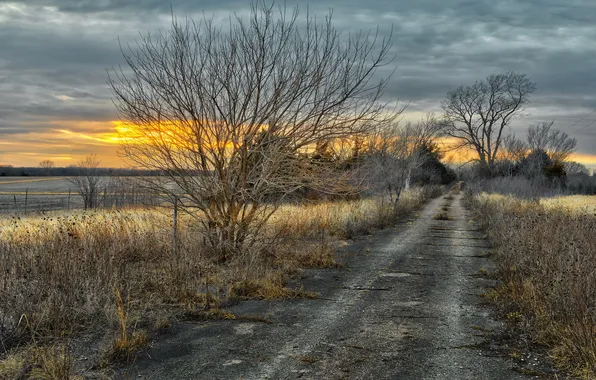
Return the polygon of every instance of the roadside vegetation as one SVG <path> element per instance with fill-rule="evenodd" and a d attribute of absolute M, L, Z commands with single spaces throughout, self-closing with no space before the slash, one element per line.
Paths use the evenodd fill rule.
<path fill-rule="evenodd" d="M 581 379 L 592 379 L 596 377 L 596 271 L 596 214 L 583 207 L 593 205 L 594 200 L 586 196 L 587 203 L 574 203 L 573 207 L 558 204 L 561 199 L 521 199 L 511 196 L 483 193 L 470 197 L 471 209 L 487 231 L 488 236 L 495 249 L 494 253 L 497 263 L 496 275 L 500 285 L 486 296 L 498 305 L 508 320 L 512 321 L 521 337 L 529 337 L 529 342 L 547 346 L 557 367 Z"/>
<path fill-rule="evenodd" d="M 585 166 L 569 160 L 578 141 L 555 127 L 552 120 L 529 126 L 524 137 L 504 133 L 504 128 L 518 111 L 522 109 L 535 87 L 525 76 L 512 73 L 503 75 L 492 75 L 483 81 L 451 91 L 443 105 L 448 123 L 446 133 L 460 141 L 460 146 L 472 149 L 475 153 L 475 163 L 459 169 L 459 178 L 466 181 L 467 202 L 475 217 L 483 226 L 494 248 L 498 286 L 485 295 L 498 305 L 504 318 L 512 328 L 511 334 L 524 350 L 530 351 L 536 343 L 547 347 L 556 366 L 565 373 L 584 379 L 596 379 L 596 230 L 596 216 L 594 209 L 596 190 L 596 178 Z M 506 89 L 515 89 L 513 97 Z M 496 125 L 501 129 L 494 134 Z M 493 103 L 494 97 L 502 100 Z"/>
<path fill-rule="evenodd" d="M 193 217 L 185 216 L 178 221 L 177 251 L 173 252 L 172 215 L 159 209 L 143 209 L 60 212 L 37 216 L 0 218 L 1 305 L 0 334 L 3 349 L 28 345 L 25 351 L 18 349 L 0 364 L 0 378 L 10 378 L 18 363 L 24 365 L 18 370 L 29 371 L 31 376 L 45 365 L 40 356 L 31 352 L 43 352 L 48 358 L 53 352 L 63 368 L 75 366 L 67 360 L 69 339 L 91 331 L 102 332 L 101 353 L 96 365 L 130 361 L 138 350 L 146 347 L 150 338 L 177 320 L 215 318 L 237 318 L 224 310 L 226 305 L 239 299 L 276 299 L 292 297 L 316 297 L 306 289 L 286 288 L 288 280 L 306 267 L 335 267 L 334 252 L 340 241 L 387 226 L 421 206 L 427 200 L 442 193 L 440 187 L 430 187 L 404 191 L 397 208 L 388 207 L 389 198 L 375 197 L 358 200 L 318 201 L 280 207 L 263 230 L 276 243 L 267 250 L 250 251 L 224 262 L 196 238 L 198 225 Z"/>

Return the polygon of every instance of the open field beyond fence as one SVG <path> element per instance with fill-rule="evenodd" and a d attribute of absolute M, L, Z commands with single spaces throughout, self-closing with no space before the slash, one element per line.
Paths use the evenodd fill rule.
<path fill-rule="evenodd" d="M 84 207 L 83 199 L 77 192 L 76 188 L 70 183 L 67 177 L 0 177 L 0 213 L 9 213 L 20 214 L 58 210 L 80 209 Z M 137 189 L 133 186 L 126 186 L 120 191 L 100 191 L 97 201 L 98 208 L 108 208 L 135 205 L 153 204 L 154 197 Z M 108 183 L 112 177 L 104 177 L 104 182 Z"/>

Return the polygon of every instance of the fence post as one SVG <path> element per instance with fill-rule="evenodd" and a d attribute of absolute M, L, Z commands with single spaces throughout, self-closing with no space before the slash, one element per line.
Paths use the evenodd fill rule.
<path fill-rule="evenodd" d="M 18 210 L 18 206 L 16 196 L 16 194 L 13 194 L 14 202 L 14 207 L 15 211 Z"/>
<path fill-rule="evenodd" d="M 28 189 L 26 189 L 25 196 L 25 202 L 24 209 L 24 213 L 27 214 L 27 210 L 28 196 Z"/>
<path fill-rule="evenodd" d="M 178 197 L 174 195 L 174 201 L 173 222 L 173 252 L 176 257 L 177 254 L 178 247 L 177 234 L 177 229 L 178 209 Z"/>
<path fill-rule="evenodd" d="M 67 207 L 69 211 L 71 207 L 71 191 L 69 187 L 68 198 L 68 202 Z"/>

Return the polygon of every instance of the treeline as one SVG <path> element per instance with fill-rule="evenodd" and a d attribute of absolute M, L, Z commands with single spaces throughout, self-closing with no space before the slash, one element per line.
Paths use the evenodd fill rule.
<path fill-rule="evenodd" d="M 478 162 L 468 168 L 461 171 L 460 175 L 466 180 L 483 179 L 515 178 L 518 184 L 525 183 L 534 188 L 541 188 L 544 192 L 555 193 L 596 194 L 596 176 L 590 176 L 589 171 L 586 166 L 569 159 L 577 143 L 576 139 L 553 127 L 554 122 L 550 121 L 531 126 L 526 135 L 521 138 L 514 135 L 508 135 L 503 140 L 499 154 L 490 166 Z M 515 186 L 510 180 L 507 184 L 508 189 L 492 189 L 498 192 L 511 192 Z M 520 195 L 528 191 L 515 192 Z"/>
<path fill-rule="evenodd" d="M 55 176 L 59 177 L 66 176 L 77 176 L 81 175 L 81 168 L 77 166 L 44 168 L 40 167 L 14 167 L 10 165 L 0 166 L 0 176 Z M 159 175 L 158 171 L 150 170 L 144 170 L 125 168 L 97 168 L 95 175 L 102 176 L 152 176 Z"/>

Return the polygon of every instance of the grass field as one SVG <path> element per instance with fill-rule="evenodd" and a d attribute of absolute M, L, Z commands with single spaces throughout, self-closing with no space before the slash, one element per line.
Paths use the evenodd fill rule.
<path fill-rule="evenodd" d="M 73 188 L 66 177 L 0 177 L 0 194 L 5 193 L 22 193 L 26 191 L 34 193 L 68 193 L 69 188 Z"/>
<path fill-rule="evenodd" d="M 530 341 L 548 346 L 557 366 L 578 378 L 587 379 L 596 379 L 596 270 L 596 215 L 593 211 L 595 197 L 585 197 L 575 196 L 543 199 L 539 201 L 523 200 L 508 196 L 482 194 L 471 199 L 471 206 L 477 218 L 482 222 L 493 245 L 498 266 L 496 274 L 501 286 L 487 294 L 487 298 L 492 300 L 501 307 L 504 316 L 518 329 L 514 335 L 529 336 Z"/>
<path fill-rule="evenodd" d="M 77 195 L 74 188 L 65 177 L 0 177 L 0 213 L 12 213 L 21 214 L 25 212 L 55 210 L 74 208 L 81 208 L 83 205 L 82 199 Z"/>
<path fill-rule="evenodd" d="M 550 210 L 568 211 L 584 213 L 596 213 L 596 196 L 582 195 L 570 195 L 568 196 L 544 197 L 539 199 L 539 204 Z M 504 204 L 519 200 L 512 196 L 507 196 L 499 194 L 494 194 L 482 193 L 476 196 L 477 200 L 484 202 L 500 202 Z M 526 201 L 527 203 L 531 201 Z"/>
<path fill-rule="evenodd" d="M 566 196 L 547 198 L 540 199 L 540 203 L 544 205 L 549 208 L 562 208 L 570 210 L 583 212 L 590 213 L 596 213 L 596 196 L 578 195 L 574 195 L 570 196 Z"/>
<path fill-rule="evenodd" d="M 56 210 L 78 209 L 83 207 L 83 201 L 77 192 L 75 187 L 69 182 L 67 177 L 0 177 L 0 213 L 7 213 L 22 214 L 26 212 L 40 212 Z M 119 197 L 108 191 L 107 198 L 102 190 L 98 198 L 98 203 L 99 207 L 111 207 L 116 203 L 131 203 L 131 197 L 129 193 L 128 198 L 121 196 Z M 109 183 L 115 177 L 104 177 L 104 183 Z M 141 194 L 138 193 L 134 203 L 140 202 L 140 198 Z M 130 190 L 130 186 L 124 186 L 123 189 Z M 125 177 L 122 179 L 127 180 L 133 177 Z"/>

